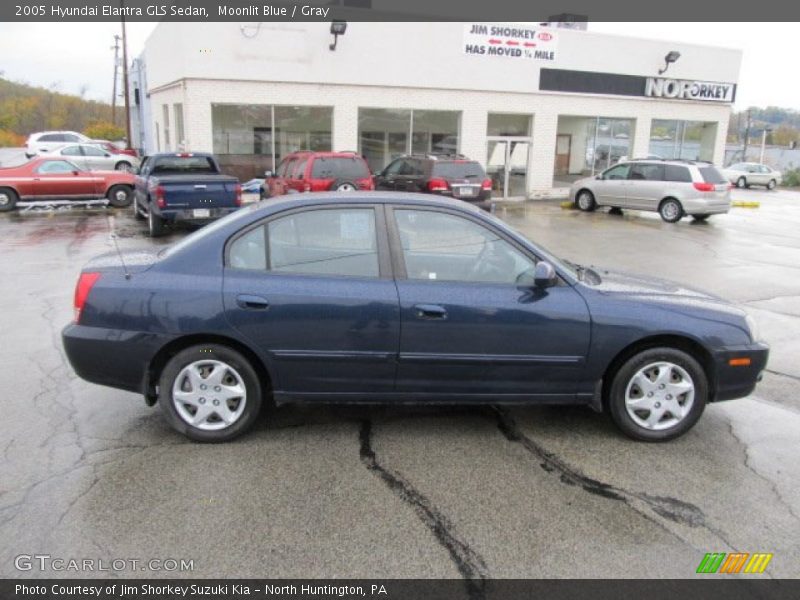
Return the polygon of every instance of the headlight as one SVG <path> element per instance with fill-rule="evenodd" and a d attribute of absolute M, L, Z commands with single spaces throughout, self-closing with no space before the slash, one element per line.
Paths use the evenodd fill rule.
<path fill-rule="evenodd" d="M 754 342 L 760 341 L 760 334 L 759 329 L 755 321 L 751 315 L 747 314 L 745 318 L 746 323 L 749 329 L 751 341 Z"/>

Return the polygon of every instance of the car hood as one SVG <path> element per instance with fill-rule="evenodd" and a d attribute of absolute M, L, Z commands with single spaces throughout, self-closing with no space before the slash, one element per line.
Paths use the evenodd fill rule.
<path fill-rule="evenodd" d="M 673 281 L 626 272 L 609 270 L 593 267 L 591 268 L 600 275 L 601 282 L 587 286 L 597 293 L 628 298 L 635 301 L 652 302 L 690 306 L 694 308 L 705 308 L 713 310 L 720 310 L 730 314 L 745 315 L 745 311 L 734 304 L 716 295 Z"/>

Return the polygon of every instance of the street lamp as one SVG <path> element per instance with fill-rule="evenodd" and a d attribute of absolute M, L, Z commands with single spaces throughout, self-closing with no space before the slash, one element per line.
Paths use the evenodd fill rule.
<path fill-rule="evenodd" d="M 768 127 L 764 127 L 762 134 L 762 140 L 760 158 L 760 164 L 764 164 L 765 145 L 766 141 L 767 133 L 772 131 L 772 129 Z"/>
<path fill-rule="evenodd" d="M 664 57 L 665 63 L 665 67 L 659 70 L 658 74 L 661 75 L 665 73 L 669 67 L 670 64 L 675 63 L 679 59 L 681 55 L 678 51 L 671 51 Z"/>

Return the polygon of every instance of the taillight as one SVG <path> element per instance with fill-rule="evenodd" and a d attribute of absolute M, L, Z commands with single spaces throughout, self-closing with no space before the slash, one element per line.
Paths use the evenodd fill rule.
<path fill-rule="evenodd" d="M 695 182 L 693 185 L 696 190 L 703 192 L 711 192 L 715 191 L 715 184 L 709 183 L 705 183 Z"/>
<path fill-rule="evenodd" d="M 481 186 L 483 191 L 484 190 L 489 190 L 489 192 L 492 188 L 492 180 L 489 178 L 485 178 L 487 179 L 484 179 Z"/>
<path fill-rule="evenodd" d="M 242 202 L 242 187 L 240 183 L 235 184 L 235 202 L 236 206 L 241 206 Z"/>
<path fill-rule="evenodd" d="M 446 191 L 450 188 L 447 183 L 444 179 L 431 179 L 428 183 L 427 187 L 429 191 L 433 192 L 440 191 Z"/>
<path fill-rule="evenodd" d="M 94 285 L 100 277 L 100 273 L 96 272 L 83 272 L 80 276 L 75 289 L 74 300 L 74 321 L 78 323 L 86 301 L 91 290 Z"/>
<path fill-rule="evenodd" d="M 165 208 L 166 204 L 164 186 L 158 185 L 155 189 L 156 202 L 159 208 Z"/>

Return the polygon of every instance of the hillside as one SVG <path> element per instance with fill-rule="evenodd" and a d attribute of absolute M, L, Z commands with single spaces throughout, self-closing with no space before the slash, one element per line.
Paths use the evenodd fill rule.
<path fill-rule="evenodd" d="M 17 146 L 32 132 L 47 130 L 70 130 L 84 132 L 90 125 L 111 120 L 111 108 L 110 104 L 82 98 L 78 96 L 65 94 L 43 88 L 12 81 L 0 77 L 0 146 Z"/>

